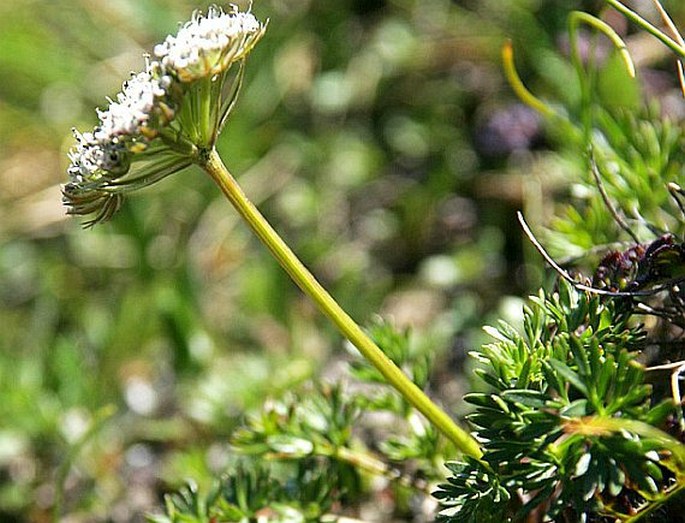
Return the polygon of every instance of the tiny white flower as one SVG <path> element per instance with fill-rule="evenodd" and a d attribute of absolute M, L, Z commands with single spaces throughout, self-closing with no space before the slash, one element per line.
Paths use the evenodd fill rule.
<path fill-rule="evenodd" d="M 195 13 L 192 19 L 181 27 L 176 36 L 168 36 L 165 41 L 154 48 L 154 54 L 158 57 L 165 68 L 176 75 L 183 82 L 191 82 L 201 78 L 212 77 L 227 70 L 231 64 L 245 58 L 264 33 L 265 25 L 260 23 L 251 13 L 240 13 L 234 5 L 229 13 L 224 13 L 220 8 L 210 7 L 206 15 Z"/>
<path fill-rule="evenodd" d="M 148 141 L 156 137 L 158 130 L 150 125 L 157 124 L 157 120 L 169 119 L 173 112 L 163 100 L 168 95 L 162 84 L 164 77 L 159 77 L 159 64 L 155 62 L 146 62 L 146 70 L 136 74 L 123 84 L 121 92 L 117 94 L 115 100 L 109 99 L 109 105 L 106 110 L 96 110 L 101 123 L 91 132 L 80 133 L 74 129 L 77 144 L 70 151 L 69 156 L 71 163 L 67 170 L 73 182 L 93 182 L 101 178 L 112 178 L 126 173 L 130 165 L 130 153 L 146 149 Z"/>
<path fill-rule="evenodd" d="M 139 149 L 144 149 L 146 143 L 156 136 L 160 125 L 165 125 L 173 116 L 173 110 L 170 104 L 168 90 L 173 80 L 162 72 L 161 65 L 157 62 L 151 62 L 146 57 L 146 67 L 144 71 L 133 75 L 130 79 L 123 83 L 122 91 L 118 93 L 115 100 L 108 99 L 109 105 L 106 110 L 98 110 L 97 113 L 100 120 L 100 124 L 95 131 L 96 138 L 102 141 L 107 140 L 114 140 L 118 137 L 124 137 L 127 141 L 136 143 Z"/>
<path fill-rule="evenodd" d="M 129 80 L 123 84 L 123 89 L 117 96 L 115 101 L 110 100 L 109 107 L 105 111 L 97 110 L 101 125 L 98 131 L 102 136 L 111 138 L 122 135 L 134 135 L 140 133 L 142 127 L 146 126 L 160 98 L 165 96 L 166 92 L 161 86 L 159 81 L 151 76 L 150 72 L 145 71 L 135 75 Z"/>
<path fill-rule="evenodd" d="M 127 152 L 123 146 L 116 141 L 105 139 L 103 140 L 98 129 L 93 132 L 81 133 L 74 129 L 74 133 L 77 143 L 69 153 L 70 165 L 67 170 L 72 181 L 82 183 L 88 181 L 93 181 L 103 176 L 119 174 L 127 170 L 129 164 Z"/>

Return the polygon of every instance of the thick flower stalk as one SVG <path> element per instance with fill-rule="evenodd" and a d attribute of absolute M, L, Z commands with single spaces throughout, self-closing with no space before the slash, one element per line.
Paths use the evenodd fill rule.
<path fill-rule="evenodd" d="M 63 188 L 63 199 L 70 214 L 93 216 L 84 225 L 90 226 L 107 220 L 117 211 L 126 193 L 151 184 L 192 164 L 196 164 L 209 174 L 250 227 L 268 248 L 297 285 L 316 303 L 319 308 L 379 371 L 397 391 L 421 412 L 463 452 L 478 459 L 482 453 L 476 441 L 464 431 L 401 371 L 345 312 L 316 280 L 244 194 L 219 157 L 214 147 L 220 132 L 235 103 L 242 79 L 245 59 L 265 32 L 266 24 L 261 23 L 249 12 L 241 13 L 234 6 L 229 12 L 213 7 L 204 15 L 197 13 L 173 35 L 154 48 L 154 59 L 147 59 L 145 71 L 133 75 L 106 110 L 98 111 L 99 125 L 91 132 L 75 133 L 77 143 L 70 152 L 69 181 Z"/>

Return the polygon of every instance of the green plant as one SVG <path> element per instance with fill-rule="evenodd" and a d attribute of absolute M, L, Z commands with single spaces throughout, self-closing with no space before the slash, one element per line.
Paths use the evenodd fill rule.
<path fill-rule="evenodd" d="M 579 52 L 579 24 L 586 24 L 611 40 L 625 69 L 618 80 L 633 86 L 634 67 L 621 37 L 605 21 L 585 13 L 571 12 L 569 23 L 572 67 L 578 72 L 578 98 L 566 115 L 529 93 L 517 76 L 510 47 L 505 47 L 505 70 L 521 99 L 547 117 L 570 151 L 585 155 L 587 169 L 577 183 L 597 196 L 565 211 L 544 238 L 555 252 L 577 257 L 597 248 L 605 255 L 598 263 L 585 258 L 594 275 L 579 281 L 555 261 L 523 221 L 532 242 L 562 277 L 555 292 L 540 292 L 525 309 L 521 332 L 504 322 L 488 332 L 497 340 L 474 353 L 480 366 L 476 373 L 490 390 L 465 396 L 474 409 L 466 418 L 474 429 L 473 436 L 460 427 L 425 393 L 432 364 L 429 354 L 413 352 L 407 337 L 382 324 L 368 334 L 348 316 L 298 259 L 249 200 L 224 165 L 214 145 L 235 104 L 244 73 L 245 59 L 267 29 L 249 13 L 211 8 L 206 15 L 199 15 L 154 50 L 157 58 L 128 82 L 106 111 L 99 112 L 100 124 L 90 133 L 77 134 L 63 197 L 72 214 L 93 216 L 87 226 L 112 218 L 126 193 L 151 184 L 194 164 L 208 173 L 250 227 L 294 281 L 359 351 L 366 362 L 352 364 L 351 374 L 368 387 L 360 395 L 349 395 L 342 386 L 320 384 L 271 401 L 232 436 L 234 450 L 253 456 L 232 469 L 206 496 L 190 485 L 167 499 L 166 516 L 150 516 L 151 521 L 333 521 L 366 494 L 362 484 L 367 475 L 383 477 L 395 487 L 397 501 L 407 492 L 426 497 L 429 484 L 440 479 L 440 463 L 460 450 L 463 460 L 448 464 L 449 475 L 434 494 L 441 504 L 439 521 L 627 521 L 676 514 L 684 481 L 685 459 L 677 378 L 671 390 L 648 382 L 648 371 L 657 371 L 669 356 L 665 348 L 677 342 L 685 304 L 680 288 L 685 264 L 685 246 L 678 241 L 683 223 L 664 207 L 671 197 L 682 212 L 682 192 L 676 181 L 682 166 L 680 129 L 650 112 L 638 113 L 633 101 L 622 107 L 598 104 L 594 98 L 601 79 L 592 53 L 585 64 Z M 370 445 L 353 434 L 363 412 L 389 413 L 395 424 Z M 661 40 L 680 57 L 685 55 L 680 37 L 671 38 L 619 2 L 606 2 Z M 657 366 L 649 367 L 637 358 L 647 345 L 658 347 Z M 604 246 L 622 232 L 631 238 L 625 249 L 605 252 Z M 647 241 L 646 235 L 656 230 L 676 233 Z M 390 384 L 401 396 L 388 394 L 384 384 Z"/>
<path fill-rule="evenodd" d="M 647 346 L 657 347 L 656 362 L 671 358 L 671 345 L 678 340 L 683 310 L 680 304 L 683 258 L 677 238 L 668 234 L 649 242 L 639 238 L 666 229 L 682 235 L 682 216 L 678 216 L 679 203 L 669 209 L 669 182 L 674 182 L 682 166 L 682 135 L 679 127 L 655 115 L 653 107 L 643 117 L 636 108 L 598 106 L 592 95 L 599 80 L 596 71 L 587 72 L 577 50 L 577 22 L 586 22 L 611 38 L 628 67 L 629 77 L 635 72 L 622 40 L 603 22 L 584 13 L 573 13 L 570 19 L 572 54 L 581 87 L 577 118 L 563 116 L 526 91 L 512 67 L 511 47 L 505 49 L 505 63 L 514 88 L 532 106 L 547 115 L 586 156 L 587 174 L 582 180 L 591 195 L 582 206 L 568 207 L 545 237 L 556 251 L 577 262 L 577 254 L 604 252 L 591 278 L 575 278 L 551 257 L 522 220 L 533 243 L 562 278 L 555 293 L 540 293 L 525 310 L 522 332 L 504 324 L 488 331 L 497 340 L 474 353 L 482 366 L 477 372 L 493 392 L 468 394 L 465 399 L 476 407 L 468 417 L 484 446 L 484 460 L 468 460 L 450 464 L 451 475 L 436 493 L 443 505 L 440 521 L 517 521 L 522 520 L 589 521 L 677 520 L 683 485 L 683 451 L 680 407 L 673 400 L 679 397 L 677 380 L 672 391 L 651 383 L 642 354 Z M 616 233 L 628 234 L 629 244 L 614 251 L 604 245 L 614 242 Z M 630 10 L 631 18 L 663 40 L 666 36 Z M 609 3 L 627 14 L 625 6 Z M 647 316 L 649 329 L 639 320 Z"/>
<path fill-rule="evenodd" d="M 675 411 L 670 397 L 654 404 L 653 388 L 646 383 L 644 367 L 636 362 L 636 354 L 644 346 L 646 334 L 642 326 L 631 324 L 633 314 L 619 302 L 602 300 L 601 296 L 577 292 L 568 282 L 561 282 L 559 290 L 552 295 L 540 294 L 525 311 L 522 334 L 505 324 L 489 331 L 496 341 L 475 353 L 482 366 L 478 375 L 491 386 L 493 392 L 468 394 L 465 400 L 477 407 L 468 417 L 476 429 L 485 449 L 483 460 L 449 465 L 453 475 L 436 493 L 448 508 L 439 519 L 447 521 L 476 521 L 484 514 L 492 515 L 492 521 L 523 520 L 532 513 L 541 512 L 554 520 L 583 520 L 597 514 L 623 519 L 648 506 L 650 511 L 682 490 L 683 448 L 679 440 L 653 427 L 665 427 Z"/>
<path fill-rule="evenodd" d="M 443 455 L 453 453 L 453 448 L 435 429 L 420 418 L 406 399 L 393 393 L 377 370 L 366 362 L 358 361 L 349 369 L 355 380 L 355 387 L 319 383 L 267 400 L 260 411 L 251 414 L 244 425 L 235 431 L 231 439 L 232 449 L 242 460 L 224 477 L 216 480 L 213 487 L 204 495 L 192 484 L 166 498 L 166 516 L 152 516 L 149 520 L 157 523 L 182 521 L 201 522 L 217 516 L 220 521 L 250 521 L 258 512 L 271 521 L 345 521 L 340 516 L 359 506 L 368 495 L 367 476 L 380 478 L 387 482 L 395 503 L 394 513 L 411 513 L 410 506 L 418 499 L 429 500 L 431 487 L 439 478 Z M 407 333 L 397 333 L 388 323 L 376 323 L 370 333 L 383 350 L 419 383 L 425 380 L 428 355 L 416 347 Z M 362 417 L 378 417 L 372 440 L 363 437 L 354 429 L 364 424 Z M 365 392 L 355 393 L 354 387 Z"/>

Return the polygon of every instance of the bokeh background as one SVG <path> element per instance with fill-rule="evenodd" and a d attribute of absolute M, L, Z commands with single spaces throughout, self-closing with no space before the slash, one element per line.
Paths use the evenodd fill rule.
<path fill-rule="evenodd" d="M 96 123 L 95 109 L 116 93 L 129 72 L 143 68 L 143 55 L 204 4 L 182 0 L 6 0 L 0 3 L 0 521 L 7 522 L 52 522 L 56 503 L 62 522 L 141 521 L 144 513 L 159 510 L 163 494 L 190 476 L 203 485 L 230 462 L 229 436 L 246 414 L 268 398 L 322 374 L 337 380 L 340 359 L 347 358 L 342 340 L 259 245 L 207 177 L 194 167 L 132 196 L 110 223 L 85 231 L 61 207 L 59 184 L 64 182 L 72 126 L 87 131 Z M 503 79 L 499 55 L 504 40 L 513 39 L 520 73 L 533 91 L 557 104 L 573 106 L 578 90 L 567 57 L 566 21 L 570 9 L 598 10 L 602 3 L 559 0 L 254 0 L 252 10 L 261 19 L 270 18 L 267 34 L 250 56 L 241 98 L 219 142 L 220 153 L 252 199 L 350 314 L 365 324 L 378 314 L 434 343 L 437 368 L 431 393 L 459 415 L 461 394 L 470 386 L 466 352 L 485 340 L 479 328 L 500 318 L 517 319 L 522 298 L 543 282 L 544 268 L 522 237 L 513 213 L 524 208 L 531 222 L 540 226 L 570 190 L 568 181 L 583 163 L 530 109 L 518 103 Z M 638 54 L 646 94 L 659 97 L 675 119 L 683 114 L 670 58 L 655 44 L 631 32 L 619 18 L 608 15 Z M 667 5 L 678 20 L 684 7 L 677 0 Z M 607 98 L 633 96 L 607 86 Z"/>

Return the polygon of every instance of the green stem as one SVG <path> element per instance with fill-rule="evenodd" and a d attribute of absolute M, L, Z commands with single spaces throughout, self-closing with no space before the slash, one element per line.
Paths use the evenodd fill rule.
<path fill-rule="evenodd" d="M 656 27 L 650 23 L 637 13 L 626 6 L 617 0 L 606 0 L 608 4 L 625 16 L 627 18 L 658 39 L 665 45 L 681 58 L 685 58 L 685 48 Z"/>
<path fill-rule="evenodd" d="M 577 67 L 582 68 L 582 64 L 580 59 L 577 38 L 578 25 L 582 22 L 594 28 L 605 35 L 614 45 L 619 53 L 630 76 L 635 78 L 635 67 L 629 52 L 625 43 L 612 27 L 605 22 L 587 13 L 578 11 L 573 11 L 569 17 L 569 33 L 571 40 L 571 50 L 573 59 Z"/>
<path fill-rule="evenodd" d="M 589 72 L 586 76 L 580 53 L 578 39 L 578 26 L 580 21 L 584 21 L 591 25 L 596 18 L 586 13 L 574 11 L 570 15 L 568 20 L 569 26 L 569 42 L 570 46 L 571 60 L 578 77 L 580 92 L 580 116 L 582 125 L 583 143 L 587 146 L 591 143 L 592 127 L 592 106 L 591 102 L 592 94 L 591 84 L 592 80 L 592 76 Z M 592 72 L 592 67 L 588 69 Z"/>
<path fill-rule="evenodd" d="M 583 65 L 578 44 L 578 32 L 579 24 L 583 23 L 588 25 L 601 33 L 611 41 L 619 53 L 630 76 L 635 78 L 635 66 L 624 42 L 611 26 L 596 17 L 584 12 L 574 11 L 569 16 L 569 31 L 571 59 L 579 79 L 581 96 L 581 114 L 583 126 L 584 141 L 587 145 L 591 143 L 592 123 L 592 88 L 594 76 L 589 71 L 586 75 Z M 594 53 L 590 53 L 589 60 L 594 59 Z M 587 70 L 592 71 L 591 63 Z"/>
<path fill-rule="evenodd" d="M 388 381 L 394 388 L 416 408 L 461 451 L 465 454 L 478 459 L 482 456 L 482 452 L 476 440 L 463 430 L 399 369 L 336 302 L 307 269 L 247 197 L 223 163 L 216 150 L 212 149 L 206 156 L 197 159 L 201 166 L 212 178 L 250 227 L 271 252 L 297 285 L 317 304 L 320 309 L 338 328 L 341 332 Z"/>

